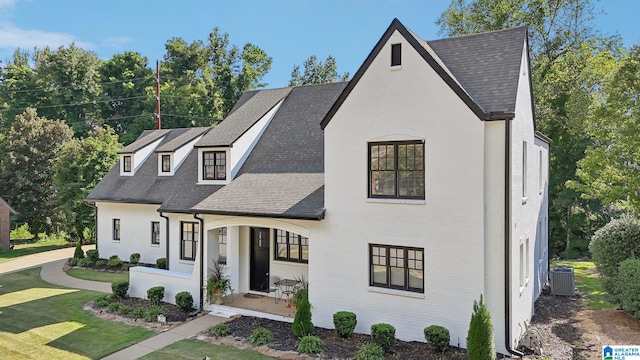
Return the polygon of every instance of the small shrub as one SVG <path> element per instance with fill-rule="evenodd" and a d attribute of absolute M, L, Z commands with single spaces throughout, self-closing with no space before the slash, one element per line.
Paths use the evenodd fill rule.
<path fill-rule="evenodd" d="M 374 343 L 379 345 L 384 351 L 386 353 L 390 352 L 395 345 L 396 341 L 395 332 L 395 327 L 389 324 L 383 323 L 371 325 L 371 339 Z"/>
<path fill-rule="evenodd" d="M 133 310 L 134 309 L 130 306 L 124 305 L 123 303 L 123 307 L 122 305 L 118 310 L 118 313 L 122 315 L 126 315 L 131 313 Z"/>
<path fill-rule="evenodd" d="M 307 296 L 304 296 L 300 302 L 296 311 L 294 319 L 292 326 L 292 331 L 297 337 L 301 337 L 312 334 L 314 330 L 314 326 L 312 320 L 311 307 Z"/>
<path fill-rule="evenodd" d="M 24 223 L 23 225 L 17 227 L 13 230 L 10 233 L 10 238 L 13 239 L 31 239 L 35 236 L 33 234 L 29 232 L 29 227 L 28 223 Z"/>
<path fill-rule="evenodd" d="M 302 337 L 297 347 L 297 351 L 300 353 L 305 353 L 310 354 L 323 352 L 325 349 L 324 342 L 320 338 L 315 336 L 309 335 Z"/>
<path fill-rule="evenodd" d="M 76 245 L 73 258 L 78 259 L 84 258 L 85 257 L 83 249 L 82 250 L 82 245 L 80 241 L 78 241 L 77 245 Z"/>
<path fill-rule="evenodd" d="M 153 305 L 159 305 L 163 298 L 164 298 L 165 288 L 162 286 L 156 286 L 147 290 L 147 297 Z"/>
<path fill-rule="evenodd" d="M 640 319 L 640 301 L 638 295 L 640 292 L 640 259 L 627 259 L 622 262 L 620 266 L 617 282 L 617 286 L 620 290 L 620 302 L 623 310 L 635 318 Z"/>
<path fill-rule="evenodd" d="M 291 305 L 296 309 L 298 308 L 302 300 L 302 299 L 307 298 L 308 300 L 308 288 L 299 288 L 294 291 L 294 292 L 291 298 Z"/>
<path fill-rule="evenodd" d="M 226 336 L 230 334 L 230 330 L 229 326 L 225 323 L 218 323 L 210 329 L 211 334 L 215 337 L 217 338 Z"/>
<path fill-rule="evenodd" d="M 104 268 L 107 264 L 107 261 L 103 259 L 100 259 L 95 262 L 96 266 L 96 267 L 100 268 Z"/>
<path fill-rule="evenodd" d="M 263 327 L 257 327 L 250 335 L 250 342 L 254 345 L 258 346 L 263 345 L 267 345 L 273 341 L 273 336 L 272 332 L 267 329 Z"/>
<path fill-rule="evenodd" d="M 118 255 L 112 255 L 108 258 L 111 259 L 115 259 L 119 258 Z"/>
<path fill-rule="evenodd" d="M 125 280 L 117 280 L 112 283 L 112 287 L 113 295 L 117 297 L 118 298 L 125 298 L 129 288 L 129 281 Z"/>
<path fill-rule="evenodd" d="M 355 360 L 384 360 L 384 351 L 382 347 L 377 344 L 373 343 L 367 343 L 359 347 L 355 355 Z"/>
<path fill-rule="evenodd" d="M 99 254 L 97 249 L 90 249 L 86 251 L 86 257 L 89 259 L 93 262 L 97 262 L 99 259 Z"/>
<path fill-rule="evenodd" d="M 357 324 L 356 314 L 352 312 L 344 311 L 338 311 L 333 316 L 333 322 L 337 333 L 340 337 L 347 338 L 351 336 Z"/>
<path fill-rule="evenodd" d="M 427 343 L 435 348 L 438 352 L 442 352 L 446 349 L 450 342 L 450 335 L 449 331 L 445 327 L 437 325 L 432 325 L 425 328 L 424 333 L 425 339 Z"/>
<path fill-rule="evenodd" d="M 165 258 L 160 258 L 156 260 L 156 267 L 159 269 L 167 269 L 167 259 Z"/>
<path fill-rule="evenodd" d="M 117 267 L 121 265 L 123 261 L 116 256 L 114 257 L 109 257 L 111 258 L 107 261 L 107 265 L 110 267 Z"/>
<path fill-rule="evenodd" d="M 162 315 L 166 314 L 165 310 L 162 306 L 154 305 L 147 309 L 145 313 L 145 320 L 148 322 L 153 322 L 157 321 L 157 317 L 162 314 Z"/>
<path fill-rule="evenodd" d="M 68 261 L 69 266 L 77 266 L 78 262 L 79 259 L 77 258 L 70 258 Z"/>
<path fill-rule="evenodd" d="M 192 310 L 193 306 L 193 298 L 189 291 L 183 291 L 178 293 L 175 296 L 175 302 L 178 307 L 182 310 L 186 312 L 188 312 Z"/>
<path fill-rule="evenodd" d="M 135 319 L 145 318 L 146 309 L 143 307 L 135 307 L 131 312 L 131 316 Z"/>
<path fill-rule="evenodd" d="M 108 295 L 104 294 L 106 295 L 101 295 L 97 297 L 94 301 L 94 302 L 96 306 L 101 308 L 106 307 L 109 305 Z"/>
<path fill-rule="evenodd" d="M 484 303 L 482 295 L 481 294 L 479 303 L 474 300 L 473 311 L 468 332 L 467 341 L 467 352 L 469 360 L 496 360 L 496 355 L 493 328 L 489 312 Z"/>
<path fill-rule="evenodd" d="M 125 305 L 120 302 L 112 302 L 114 303 L 110 303 L 107 308 L 107 311 L 113 313 L 118 313 L 122 307 L 125 307 Z"/>
<path fill-rule="evenodd" d="M 139 253 L 132 253 L 130 256 L 130 263 L 133 264 L 138 264 L 141 256 Z"/>
<path fill-rule="evenodd" d="M 80 258 L 82 259 L 77 259 L 77 265 L 83 267 L 90 267 L 93 263 L 90 259 L 86 258 Z"/>
<path fill-rule="evenodd" d="M 127 271 L 134 265 L 132 265 L 128 263 L 122 263 L 120 270 L 123 271 Z"/>

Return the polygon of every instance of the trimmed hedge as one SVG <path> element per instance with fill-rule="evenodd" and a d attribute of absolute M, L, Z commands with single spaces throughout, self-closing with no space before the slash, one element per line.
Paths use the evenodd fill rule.
<path fill-rule="evenodd" d="M 333 316 L 333 322 L 337 333 L 340 337 L 347 338 L 351 336 L 357 324 L 356 314 L 352 312 L 346 311 L 338 311 Z"/>
<path fill-rule="evenodd" d="M 177 306 L 182 310 L 186 312 L 188 312 L 192 310 L 194 301 L 192 295 L 187 291 L 183 291 L 178 293 L 175 295 L 175 301 Z"/>
<path fill-rule="evenodd" d="M 378 345 L 383 349 L 385 353 L 389 353 L 396 343 L 395 331 L 395 327 L 389 324 L 385 323 L 381 323 L 377 324 L 373 324 L 371 327 L 371 339 L 374 343 Z"/>
<path fill-rule="evenodd" d="M 129 281 L 125 280 L 116 280 L 111 285 L 114 296 L 119 297 L 117 298 L 122 298 L 126 297 L 129 287 Z"/>
<path fill-rule="evenodd" d="M 130 255 L 130 264 L 138 264 L 141 257 L 142 256 L 138 253 L 134 253 Z"/>
<path fill-rule="evenodd" d="M 147 291 L 147 296 L 153 305 L 159 305 L 163 298 L 164 298 L 165 288 L 162 286 L 154 286 L 156 287 L 149 288 Z"/>
<path fill-rule="evenodd" d="M 620 291 L 620 303 L 625 312 L 640 320 L 640 259 L 627 259 L 621 263 L 617 280 L 617 286 Z"/>
<path fill-rule="evenodd" d="M 167 269 L 167 259 L 165 258 L 160 258 L 156 260 L 156 267 L 159 269 Z"/>
<path fill-rule="evenodd" d="M 447 348 L 450 342 L 450 334 L 447 328 L 437 325 L 432 325 L 424 328 L 424 334 L 426 342 L 430 345 L 434 347 L 437 351 L 442 352 Z"/>

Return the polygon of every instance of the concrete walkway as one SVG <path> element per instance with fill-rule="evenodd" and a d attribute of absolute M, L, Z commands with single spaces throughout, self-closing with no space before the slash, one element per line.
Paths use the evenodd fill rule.
<path fill-rule="evenodd" d="M 73 256 L 75 248 L 66 248 L 24 256 L 1 264 L 0 265 L 0 275 L 16 272 L 35 267 L 42 266 L 41 277 L 44 281 L 57 285 L 73 288 L 111 293 L 111 283 L 83 280 L 69 276 L 62 270 L 67 259 Z M 192 337 L 201 332 L 208 329 L 218 323 L 230 320 L 228 319 L 207 314 L 171 329 L 105 357 L 104 359 L 135 359 L 150 353 L 186 338 Z M 94 249 L 96 245 L 85 245 L 82 250 Z"/>

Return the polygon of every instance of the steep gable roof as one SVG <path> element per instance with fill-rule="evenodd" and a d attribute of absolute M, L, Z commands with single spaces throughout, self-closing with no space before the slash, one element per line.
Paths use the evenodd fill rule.
<path fill-rule="evenodd" d="M 173 139 L 162 144 L 156 148 L 155 152 L 173 152 L 185 145 L 199 136 L 207 132 L 212 128 L 209 127 L 198 127 L 194 128 L 190 128 L 185 131 L 181 134 Z"/>
<path fill-rule="evenodd" d="M 164 129 L 160 130 L 147 130 L 143 131 L 141 135 L 132 143 L 126 146 L 119 151 L 120 154 L 131 154 L 141 149 L 164 136 L 168 134 L 171 131 L 168 129 Z"/>
<path fill-rule="evenodd" d="M 320 126 L 324 129 L 382 49 L 394 32 L 398 31 L 412 47 L 425 61 L 481 120 L 496 120 L 513 118 L 515 107 L 515 95 L 519 78 L 519 71 L 512 72 L 513 67 L 520 68 L 522 53 L 526 40 L 526 28 L 519 28 L 428 42 L 417 37 L 395 18 L 322 121 Z M 490 56 L 479 51 L 496 52 Z"/>

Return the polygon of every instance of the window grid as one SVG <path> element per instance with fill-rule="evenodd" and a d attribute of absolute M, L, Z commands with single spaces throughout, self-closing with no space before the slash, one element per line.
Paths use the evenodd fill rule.
<path fill-rule="evenodd" d="M 162 172 L 171 172 L 171 159 L 170 155 L 163 155 L 161 156 L 162 164 Z"/>
<path fill-rule="evenodd" d="M 396 246 L 370 244 L 370 286 L 380 287 L 424 293 L 424 250 L 419 248 L 404 247 Z"/>
<path fill-rule="evenodd" d="M 420 141 L 410 141 L 406 142 L 369 143 L 369 197 L 420 199 L 425 199 L 425 190 L 424 143 Z"/>
<path fill-rule="evenodd" d="M 113 240 L 115 240 L 119 241 L 120 239 L 121 234 L 120 219 L 113 219 L 113 227 L 112 225 L 113 231 Z"/>
<path fill-rule="evenodd" d="M 308 263 L 308 253 L 309 249 L 308 244 L 308 238 L 301 235 L 277 229 L 275 229 L 275 259 L 278 260 L 294 262 Z"/>
<path fill-rule="evenodd" d="M 199 234 L 199 224 L 196 222 L 181 222 L 181 241 L 180 258 L 183 260 L 195 260 L 197 247 L 197 243 Z"/>
<path fill-rule="evenodd" d="M 160 243 L 160 223 L 156 221 L 152 221 L 151 224 L 151 244 L 152 244 L 156 245 Z"/>
<path fill-rule="evenodd" d="M 203 179 L 208 180 L 226 180 L 226 152 L 222 151 L 210 151 L 208 152 L 203 152 Z"/>
<path fill-rule="evenodd" d="M 218 259 L 218 263 L 221 264 L 226 264 L 227 262 L 227 228 L 225 227 L 221 227 L 223 228 L 219 228 L 218 233 L 219 252 Z"/>
<path fill-rule="evenodd" d="M 123 157 L 123 172 L 131 172 L 132 166 L 131 160 L 132 160 L 131 156 L 130 155 L 126 155 L 124 156 Z"/>

